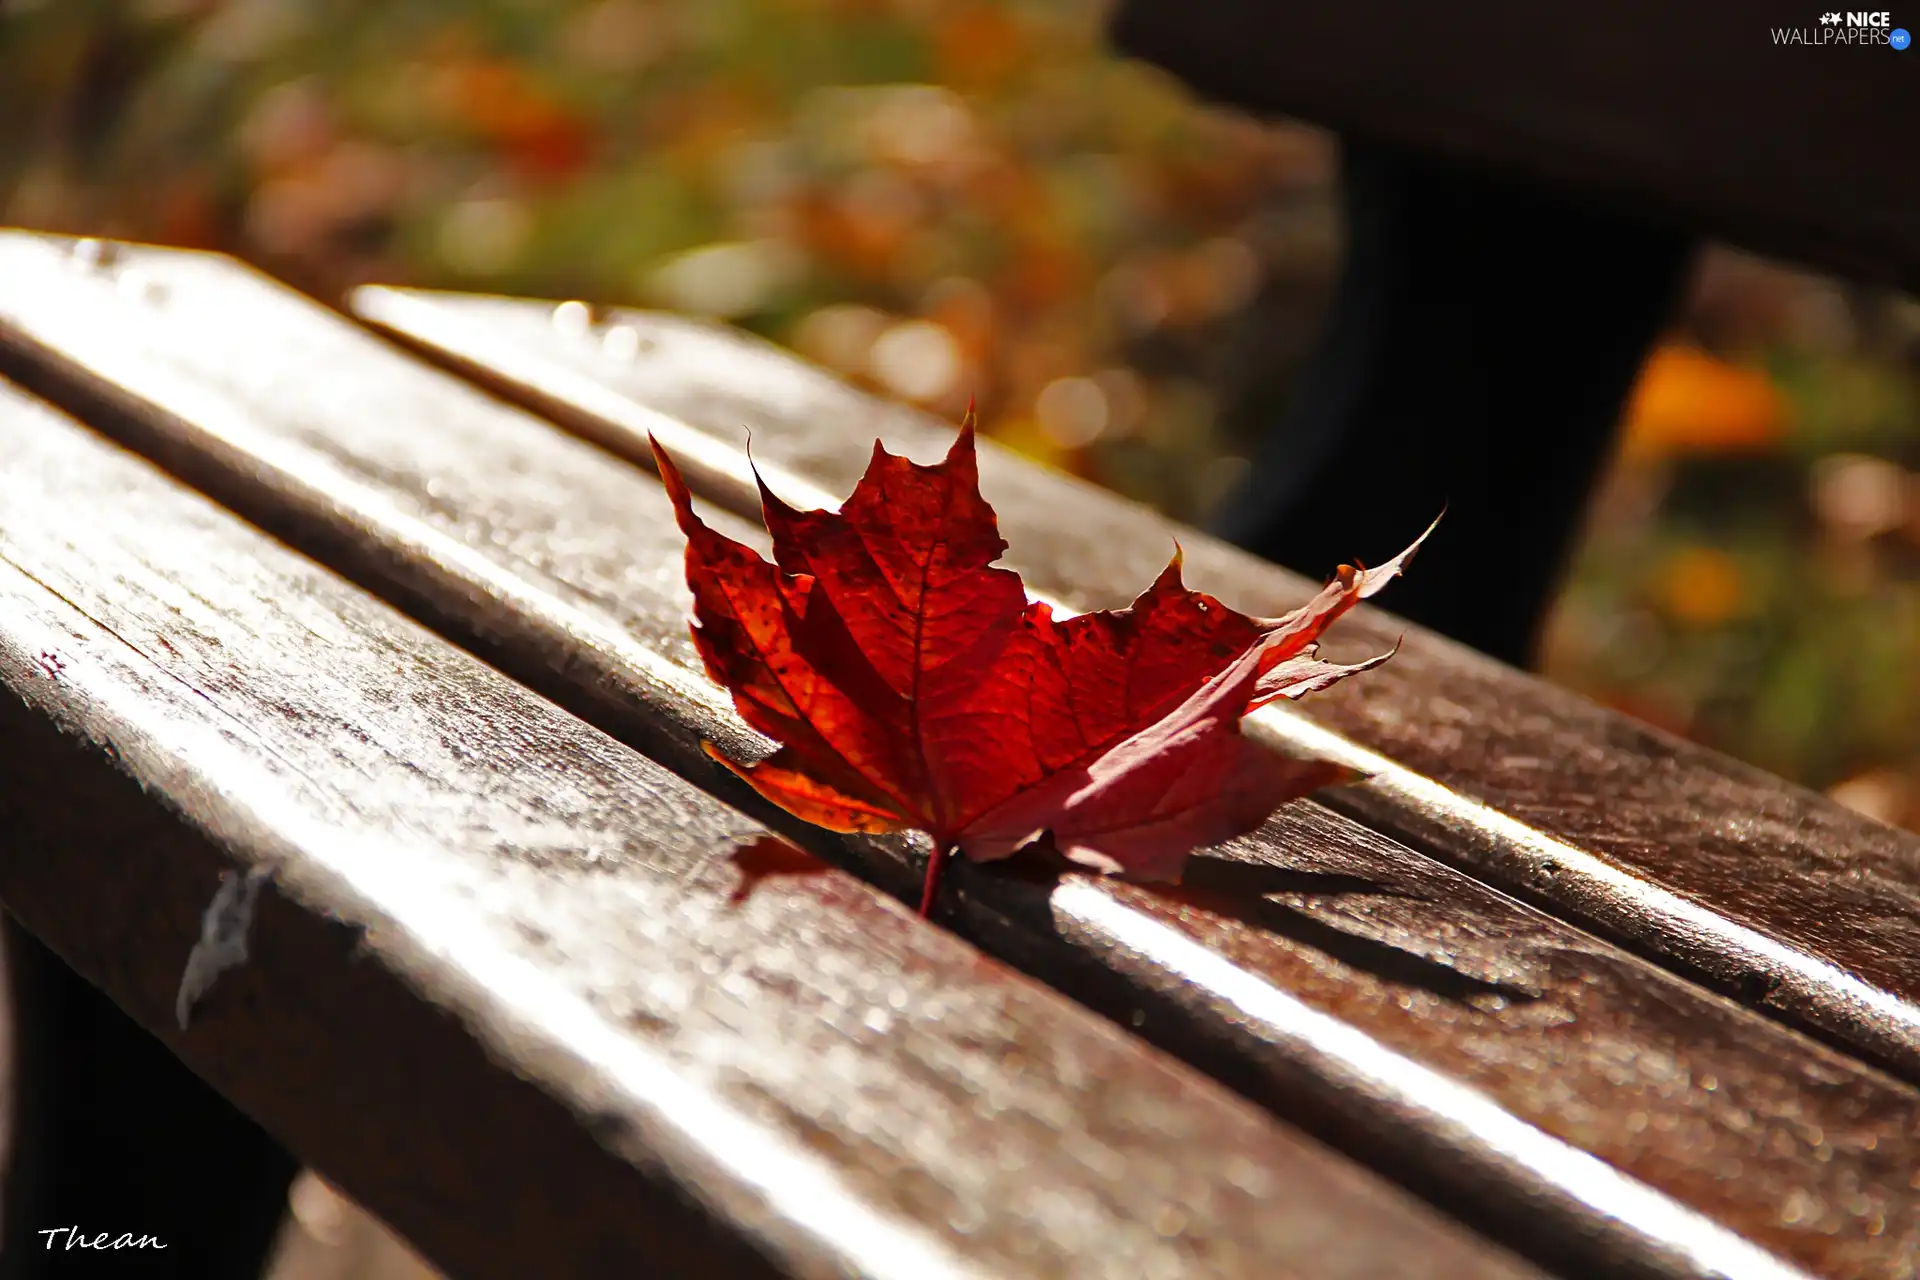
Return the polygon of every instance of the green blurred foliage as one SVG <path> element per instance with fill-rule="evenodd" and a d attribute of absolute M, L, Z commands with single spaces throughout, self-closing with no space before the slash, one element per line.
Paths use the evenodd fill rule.
<path fill-rule="evenodd" d="M 1102 51 L 1098 7 L 1087 0 L 580 0 L 568 4 L 459 0 L 7 0 L 0 68 L 0 187 L 11 222 L 229 249 L 326 298 L 366 279 L 659 306 L 717 315 L 780 339 L 858 379 L 953 414 L 975 395 L 988 428 L 1046 461 L 1106 480 L 1183 515 L 1195 515 L 1233 471 L 1214 432 L 1210 363 L 1224 327 L 1264 275 L 1322 285 L 1332 268 L 1327 144 L 1306 130 L 1273 130 L 1197 108 L 1160 75 Z"/>
<path fill-rule="evenodd" d="M 1549 674 L 1647 719 L 1816 787 L 1886 820 L 1920 827 L 1920 381 L 1920 307 L 1901 297 L 1843 286 L 1722 251 L 1708 256 L 1676 342 L 1650 365 L 1611 475 L 1595 503 L 1591 530 L 1546 635 L 1542 663 Z"/>

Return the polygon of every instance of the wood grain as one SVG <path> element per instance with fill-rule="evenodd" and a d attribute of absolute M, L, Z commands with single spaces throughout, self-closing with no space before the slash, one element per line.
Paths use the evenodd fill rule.
<path fill-rule="evenodd" d="M 1365 606 L 1335 634 L 1354 657 L 1406 640 L 1393 663 L 1316 699 L 1263 712 L 1249 723 L 1283 745 L 1345 759 L 1375 776 L 1368 785 L 1328 793 L 1330 805 L 1760 1010 L 1920 1083 L 1920 840 L 1729 758 L 1677 739 Z M 367 289 L 355 301 L 362 312 L 525 397 L 615 451 L 644 461 L 646 431 L 703 433 L 708 442 L 693 482 L 734 510 L 758 510 L 742 447 L 750 427 L 756 460 L 782 494 L 803 504 L 836 500 L 853 486 L 875 437 L 923 458 L 937 455 L 951 427 L 861 393 L 773 347 L 735 332 L 668 317 L 623 311 L 586 330 L 554 323 L 549 305 L 506 300 Z M 1187 582 L 1249 611 L 1268 615 L 1302 602 L 1317 585 L 1112 495 L 987 447 L 981 456 L 982 484 L 1029 586 L 1075 608 L 1118 606 L 1160 569 L 1176 537 L 1184 551 Z M 1354 553 L 1378 561 L 1414 536 L 1429 513 L 1409 513 L 1407 526 Z M 624 326 L 634 332 L 613 349 L 638 351 L 629 359 L 609 355 L 603 334 Z"/>
<path fill-rule="evenodd" d="M 1524 906 L 1318 806 L 1295 806 L 1256 837 L 1202 860 L 1179 894 L 1013 868 L 958 868 L 949 919 L 961 930 L 1521 1247 L 1576 1274 L 1765 1274 L 1778 1265 L 1744 1248 L 1737 1232 L 1825 1274 L 1903 1275 L 1920 1232 L 1920 1196 L 1909 1180 L 1920 1143 L 1920 1093 Z M 14 342 L 43 380 L 106 424 L 311 547 L 336 549 L 358 574 L 460 634 L 502 666 L 717 791 L 726 779 L 696 752 L 702 736 L 741 750 L 755 745 L 700 674 L 685 634 L 679 541 L 654 478 L 418 364 L 250 273 L 199 255 L 139 254 L 130 263 L 166 288 L 165 320 L 115 291 L 77 289 L 70 322 L 59 307 L 0 300 Z M 895 843 L 814 838 L 814 848 L 901 893 L 913 891 L 916 854 Z M 656 414 L 676 453 L 731 465 L 709 437 Z"/>
<path fill-rule="evenodd" d="M 765 830 L 55 413 L 0 390 L 0 759 L 0 892 L 13 912 L 292 1148 L 459 1276 L 1306 1276 L 1533 1275 L 1218 1087 L 921 920 L 860 882 L 780 847 Z M 174 1022 L 173 991 L 221 872 L 270 867 L 246 966 L 221 976 L 184 1034 Z"/>
<path fill-rule="evenodd" d="M 1920 175 L 1888 157 L 1911 132 L 1920 105 L 1909 52 L 1881 46 L 1825 47 L 1774 43 L 1774 28 L 1820 29 L 1820 8 L 1786 0 L 1723 0 L 1680 7 L 1642 0 L 1578 7 L 1500 2 L 1426 6 L 1367 0 L 1330 5 L 1252 0 L 1121 0 L 1110 27 L 1118 47 L 1166 68 L 1211 98 L 1260 112 L 1290 115 L 1441 159 L 1575 194 L 1599 206 L 1823 266 L 1856 278 L 1920 289 Z"/>

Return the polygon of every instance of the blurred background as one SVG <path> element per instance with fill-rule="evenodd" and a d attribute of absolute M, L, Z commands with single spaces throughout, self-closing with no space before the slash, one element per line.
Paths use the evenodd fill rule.
<path fill-rule="evenodd" d="M 1216 399 L 1249 302 L 1261 297 L 1264 358 L 1304 365 L 1340 258 L 1330 139 L 1307 128 L 1263 125 L 1197 104 L 1164 76 L 1106 53 L 1095 0 L 0 0 L 0 222 L 229 250 L 328 300 L 368 280 L 655 306 L 716 316 L 760 332 L 875 389 L 951 414 L 976 394 L 986 429 L 1019 451 L 1197 521 L 1244 470 L 1251 441 L 1220 425 Z M 1802 782 L 1889 822 L 1920 824 L 1920 304 L 1715 249 L 1703 258 L 1682 315 L 1643 373 L 1585 540 L 1537 654 L 1541 670 L 1593 697 Z"/>

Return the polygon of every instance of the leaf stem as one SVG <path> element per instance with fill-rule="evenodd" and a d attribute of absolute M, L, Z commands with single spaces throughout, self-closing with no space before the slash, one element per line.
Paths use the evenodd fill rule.
<path fill-rule="evenodd" d="M 922 897 L 918 913 L 923 918 L 928 917 L 936 899 L 943 869 L 947 861 L 957 850 L 957 845 L 939 842 L 930 856 L 925 877 Z"/>

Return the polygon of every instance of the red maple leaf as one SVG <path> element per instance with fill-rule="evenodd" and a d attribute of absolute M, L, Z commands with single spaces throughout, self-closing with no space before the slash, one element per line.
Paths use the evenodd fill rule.
<path fill-rule="evenodd" d="M 926 831 L 935 841 L 921 911 L 930 909 L 945 856 L 957 848 L 978 861 L 1006 857 L 1045 834 L 1073 862 L 1142 879 L 1177 881 L 1190 850 L 1252 830 L 1282 803 L 1353 775 L 1333 762 L 1282 758 L 1247 740 L 1238 729 L 1246 712 L 1278 697 L 1296 698 L 1385 661 L 1392 653 L 1347 666 L 1320 660 L 1315 642 L 1330 623 L 1400 572 L 1420 542 L 1373 571 L 1344 566 L 1312 602 L 1281 618 L 1251 618 L 1181 584 L 1180 555 L 1129 608 L 1057 618 L 1048 603 L 1029 601 L 1018 574 L 994 563 L 1005 549 L 994 514 L 979 493 L 971 411 L 945 460 L 925 467 L 876 446 L 867 473 L 838 511 L 796 511 L 760 484 L 775 563 L 702 523 L 676 465 L 655 441 L 657 465 L 688 541 L 686 575 L 694 597 L 693 638 L 711 677 L 729 690 L 746 723 L 783 745 L 767 759 L 745 764 L 708 752 L 785 811 L 837 832 Z"/>

